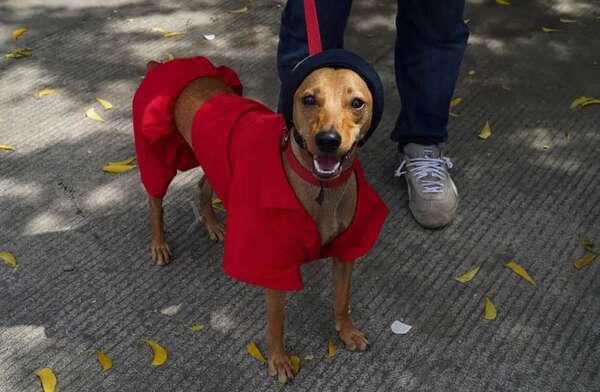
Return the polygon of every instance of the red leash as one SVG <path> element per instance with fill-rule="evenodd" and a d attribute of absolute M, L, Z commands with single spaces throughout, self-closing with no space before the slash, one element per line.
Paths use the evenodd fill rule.
<path fill-rule="evenodd" d="M 322 51 L 322 46 L 317 12 L 315 0 L 304 0 L 305 23 L 306 25 L 308 43 L 309 51 L 309 55 L 313 55 Z"/>

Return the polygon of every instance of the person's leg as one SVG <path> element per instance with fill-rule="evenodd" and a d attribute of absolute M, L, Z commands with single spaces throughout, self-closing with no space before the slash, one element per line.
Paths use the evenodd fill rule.
<path fill-rule="evenodd" d="M 468 37 L 468 29 L 463 20 L 464 0 L 398 0 L 398 12 L 396 21 L 397 35 L 395 55 L 396 73 L 396 80 L 402 103 L 402 110 L 392 134 L 392 139 L 398 142 L 400 148 L 409 143 L 417 143 L 427 145 L 443 143 L 447 140 L 447 129 L 449 102 L 453 94 Z"/>
<path fill-rule="evenodd" d="M 409 195 L 409 207 L 414 217 L 422 226 L 433 228 L 445 226 L 454 219 L 458 206 L 458 191 L 447 170 L 452 166 L 448 158 L 443 157 L 437 145 L 446 142 L 449 104 L 453 94 L 468 37 L 468 30 L 463 20 L 464 0 L 398 0 L 398 12 L 396 21 L 397 37 L 395 54 L 396 80 L 402 103 L 402 109 L 391 136 L 397 143 L 405 158 L 396 175 L 406 175 Z"/>
<path fill-rule="evenodd" d="M 279 79 L 282 83 L 291 72 L 296 64 L 308 56 L 308 48 L 303 0 L 288 0 L 282 14 L 277 55 L 277 63 Z M 316 3 L 323 49 L 343 48 L 345 26 L 351 9 L 352 0 L 316 1 Z"/>

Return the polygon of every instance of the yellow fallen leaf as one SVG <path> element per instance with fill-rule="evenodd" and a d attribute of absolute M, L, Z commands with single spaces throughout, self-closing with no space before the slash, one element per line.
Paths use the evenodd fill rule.
<path fill-rule="evenodd" d="M 486 296 L 484 300 L 484 316 L 483 314 L 484 319 L 489 320 L 495 320 L 497 316 L 497 311 L 495 306 L 489 297 Z"/>
<path fill-rule="evenodd" d="M 577 23 L 577 20 L 574 19 L 560 18 L 560 22 L 563 23 L 567 24 L 572 23 Z"/>
<path fill-rule="evenodd" d="M 170 61 L 175 59 L 175 56 L 171 53 L 167 53 L 167 59 Z"/>
<path fill-rule="evenodd" d="M 96 101 L 106 110 L 110 110 L 114 107 L 113 106 L 109 101 L 99 98 L 96 98 Z"/>
<path fill-rule="evenodd" d="M 8 144 L 0 144 L 0 150 L 1 150 L 9 152 L 14 152 L 15 150 L 16 149 L 12 146 Z"/>
<path fill-rule="evenodd" d="M 233 9 L 228 11 L 229 13 L 236 14 L 248 12 L 248 7 L 246 6 L 236 9 Z"/>
<path fill-rule="evenodd" d="M 199 332 L 203 330 L 204 329 L 204 325 L 200 324 L 193 324 L 186 327 L 189 331 L 194 332 Z"/>
<path fill-rule="evenodd" d="M 164 39 L 165 38 L 168 38 L 185 35 L 187 33 L 183 32 L 167 32 L 163 34 Z"/>
<path fill-rule="evenodd" d="M 92 108 L 88 108 L 85 113 L 86 117 L 98 122 L 105 122 L 105 121 L 95 110 L 95 108 L 91 107 Z"/>
<path fill-rule="evenodd" d="M 35 375 L 40 379 L 42 386 L 44 392 L 55 392 L 57 381 L 55 376 L 53 372 L 50 368 L 42 368 L 35 372 Z"/>
<path fill-rule="evenodd" d="M 475 75 L 476 73 L 476 71 L 474 70 L 470 70 L 469 72 L 468 70 L 468 75 L 471 76 Z"/>
<path fill-rule="evenodd" d="M 57 88 L 46 88 L 42 89 L 38 89 L 37 94 L 36 92 L 37 97 L 43 97 L 59 93 L 63 91 L 63 89 Z"/>
<path fill-rule="evenodd" d="M 142 339 L 144 343 L 145 343 L 152 349 L 153 353 L 153 359 L 151 365 L 156 367 L 162 365 L 166 362 L 168 355 L 166 350 L 160 345 L 154 341 L 146 339 Z"/>
<path fill-rule="evenodd" d="M 460 117 L 460 115 L 456 113 L 450 111 L 449 114 L 450 117 L 455 117 L 453 118 Z"/>
<path fill-rule="evenodd" d="M 337 349 L 333 341 L 331 340 L 328 341 L 327 350 L 327 356 L 331 358 L 336 356 Z"/>
<path fill-rule="evenodd" d="M 151 32 L 162 33 L 166 33 L 166 30 L 162 29 L 164 28 L 158 27 L 153 27 L 151 30 Z"/>
<path fill-rule="evenodd" d="M 251 356 L 256 359 L 262 363 L 266 363 L 266 359 L 265 358 L 258 347 L 253 341 L 246 346 L 248 354 Z"/>
<path fill-rule="evenodd" d="M 116 174 L 128 172 L 136 168 L 136 165 L 126 164 L 107 164 L 102 167 L 102 171 L 109 173 Z"/>
<path fill-rule="evenodd" d="M 297 356 L 291 356 L 290 359 L 292 369 L 294 376 L 298 374 L 300 369 L 300 358 Z"/>
<path fill-rule="evenodd" d="M 452 108 L 459 105 L 461 102 L 462 104 L 463 99 L 459 97 L 454 97 L 450 102 L 450 108 Z"/>
<path fill-rule="evenodd" d="M 112 359 L 103 352 L 99 350 L 95 353 L 97 353 L 97 358 L 102 367 L 103 371 L 107 371 L 111 369 L 112 367 Z"/>
<path fill-rule="evenodd" d="M 485 140 L 489 138 L 492 134 L 492 130 L 489 121 L 486 121 L 485 125 L 484 126 L 478 135 L 480 139 Z"/>
<path fill-rule="evenodd" d="M 506 0 L 496 0 L 496 3 L 499 5 L 506 6 L 511 5 L 511 2 L 510 2 Z"/>
<path fill-rule="evenodd" d="M 476 268 L 469 271 L 460 276 L 455 278 L 455 280 L 459 282 L 464 284 L 468 282 L 474 278 L 479 271 L 481 267 L 476 267 Z"/>
<path fill-rule="evenodd" d="M 542 29 L 543 32 L 547 33 L 558 32 L 562 31 L 562 30 L 554 28 L 551 28 L 543 26 Z"/>
<path fill-rule="evenodd" d="M 16 42 L 24 33 L 28 31 L 28 29 L 24 28 L 17 28 L 17 29 L 13 31 L 12 36 L 13 42 Z"/>
<path fill-rule="evenodd" d="M 600 104 L 600 99 L 589 97 L 581 96 L 583 97 L 576 98 L 571 104 L 571 109 L 582 108 L 591 105 L 596 104 Z"/>
<path fill-rule="evenodd" d="M 131 165 L 136 159 L 136 157 L 134 156 L 123 160 L 110 162 L 109 161 L 107 165 Z"/>
<path fill-rule="evenodd" d="M 5 58 L 10 59 L 18 59 L 27 58 L 32 56 L 32 49 L 28 48 L 17 48 L 12 51 L 6 54 L 5 53 Z"/>
<path fill-rule="evenodd" d="M 18 268 L 17 267 L 17 262 L 15 257 L 12 253 L 7 251 L 2 251 L 4 252 L 0 252 L 0 258 L 5 264 L 14 269 Z"/>
<path fill-rule="evenodd" d="M 574 268 L 578 269 L 578 270 L 589 265 L 590 264 L 596 259 L 597 255 L 593 254 L 590 254 L 574 261 L 573 260 L 573 264 Z"/>
<path fill-rule="evenodd" d="M 559 280 L 564 283 L 565 283 L 569 280 L 565 277 L 559 277 Z"/>
<path fill-rule="evenodd" d="M 533 285 L 535 285 L 535 281 L 534 280 L 528 273 L 524 268 L 517 263 L 511 260 L 511 261 L 506 262 L 504 265 L 505 267 L 510 269 L 529 283 Z"/>
<path fill-rule="evenodd" d="M 584 250 L 588 252 L 595 253 L 594 248 L 594 244 L 590 239 L 586 238 L 581 238 L 579 241 L 580 245 Z"/>

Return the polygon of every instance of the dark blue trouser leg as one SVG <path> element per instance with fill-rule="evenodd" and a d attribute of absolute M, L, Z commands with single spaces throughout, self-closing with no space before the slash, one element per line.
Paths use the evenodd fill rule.
<path fill-rule="evenodd" d="M 296 64 L 308 56 L 308 49 L 304 11 L 304 0 L 288 0 L 282 14 L 277 57 L 278 72 L 280 81 L 284 81 Z M 343 48 L 343 41 L 346 24 L 351 8 L 352 0 L 317 0 L 316 3 L 323 49 Z"/>
<path fill-rule="evenodd" d="M 411 142 L 422 144 L 438 144 L 446 141 L 449 103 L 453 94 L 469 33 L 463 20 L 464 0 L 398 0 L 398 12 L 396 21 L 397 35 L 395 55 L 396 81 L 402 103 L 402 111 L 398 118 L 391 137 L 398 142 L 400 148 Z"/>

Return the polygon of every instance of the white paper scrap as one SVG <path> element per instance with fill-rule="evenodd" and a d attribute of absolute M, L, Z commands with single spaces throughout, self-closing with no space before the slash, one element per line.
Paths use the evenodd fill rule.
<path fill-rule="evenodd" d="M 391 325 L 391 329 L 393 333 L 403 335 L 408 333 L 412 328 L 413 327 L 409 325 L 396 320 Z"/>
<path fill-rule="evenodd" d="M 205 38 L 205 39 L 210 41 L 215 39 L 215 34 L 206 34 L 202 36 Z"/>

